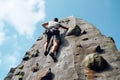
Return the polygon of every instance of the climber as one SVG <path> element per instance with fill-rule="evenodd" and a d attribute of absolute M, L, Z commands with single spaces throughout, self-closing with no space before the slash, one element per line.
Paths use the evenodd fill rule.
<path fill-rule="evenodd" d="M 53 21 L 46 22 L 41 25 L 45 28 L 45 32 L 47 39 L 47 40 L 44 46 L 44 55 L 47 56 L 48 54 L 48 50 L 47 49 L 51 39 L 53 36 L 53 43 L 52 52 L 51 50 L 50 55 L 55 62 L 57 60 L 56 55 L 56 51 L 58 47 L 60 40 L 60 33 L 59 29 L 60 27 L 64 29 L 69 29 L 66 27 L 61 25 L 59 22 L 58 18 L 54 18 Z"/>

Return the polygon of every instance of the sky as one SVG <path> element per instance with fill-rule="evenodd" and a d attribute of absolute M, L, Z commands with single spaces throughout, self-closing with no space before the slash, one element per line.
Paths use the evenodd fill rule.
<path fill-rule="evenodd" d="M 119 30 L 120 24 L 120 8 L 119 10 L 120 4 L 120 0 L 0 0 L 0 80 L 3 80 L 9 71 L 11 67 L 16 67 L 21 62 L 23 57 L 25 54 L 25 52 L 29 50 L 35 42 L 38 37 L 41 36 L 44 30 L 41 26 L 42 23 L 53 19 L 54 17 L 58 17 L 60 19 L 65 18 L 71 16 L 75 16 L 75 17 L 83 19 L 92 24 L 98 29 L 102 32 L 101 33 L 107 36 L 110 36 L 114 38 L 116 46 L 120 52 L 120 28 Z"/>

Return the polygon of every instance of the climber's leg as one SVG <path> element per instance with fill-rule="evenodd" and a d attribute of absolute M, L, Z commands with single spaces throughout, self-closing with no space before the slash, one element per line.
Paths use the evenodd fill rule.
<path fill-rule="evenodd" d="M 47 40 L 44 46 L 44 55 L 47 56 L 48 54 L 48 53 L 47 49 L 50 41 L 48 40 Z"/>
<path fill-rule="evenodd" d="M 56 55 L 56 51 L 58 48 L 60 40 L 60 35 L 58 30 L 58 33 L 53 36 L 53 42 L 52 53 L 54 53 L 54 55 Z"/>
<path fill-rule="evenodd" d="M 55 62 L 57 62 L 56 51 L 58 47 L 59 41 L 60 40 L 54 40 L 53 43 L 54 43 L 52 49 L 51 53 L 50 54 L 50 55 L 54 61 Z"/>
<path fill-rule="evenodd" d="M 54 40 L 53 43 L 52 51 L 54 54 L 55 55 L 57 54 L 55 54 L 58 47 L 59 46 L 58 43 L 59 45 L 59 40 Z"/>
<path fill-rule="evenodd" d="M 47 56 L 49 52 L 48 53 L 48 48 L 52 35 L 48 34 L 46 34 L 47 40 L 44 46 L 44 55 Z"/>

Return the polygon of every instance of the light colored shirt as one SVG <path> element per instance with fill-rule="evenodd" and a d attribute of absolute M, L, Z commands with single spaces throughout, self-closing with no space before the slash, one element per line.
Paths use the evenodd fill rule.
<path fill-rule="evenodd" d="M 56 28 L 54 29 L 59 29 L 60 27 L 60 23 L 58 22 L 53 21 L 49 21 L 48 24 L 47 28 L 49 29 Z"/>

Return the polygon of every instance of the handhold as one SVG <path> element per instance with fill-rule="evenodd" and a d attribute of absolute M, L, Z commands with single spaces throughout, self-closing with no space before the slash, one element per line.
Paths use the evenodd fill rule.
<path fill-rule="evenodd" d="M 17 68 L 22 69 L 23 69 L 24 65 L 22 64 Z"/>
<path fill-rule="evenodd" d="M 17 68 L 11 68 L 10 71 L 10 73 L 14 73 L 16 69 Z"/>
<path fill-rule="evenodd" d="M 65 21 L 66 23 L 67 24 L 68 24 L 70 20 L 69 19 Z"/>
<path fill-rule="evenodd" d="M 38 57 L 39 56 L 39 52 L 40 51 L 36 50 L 35 53 L 31 54 L 31 57 Z"/>
<path fill-rule="evenodd" d="M 17 68 L 14 73 L 15 75 L 19 75 L 21 71 L 21 69 Z"/>
<path fill-rule="evenodd" d="M 38 57 L 39 55 L 39 50 L 37 48 L 35 55 L 33 56 Z"/>
<path fill-rule="evenodd" d="M 85 30 L 81 33 L 83 34 L 86 34 L 87 32 Z"/>
<path fill-rule="evenodd" d="M 66 34 L 68 36 L 72 35 L 79 36 L 81 34 L 81 30 L 79 26 L 77 24 L 75 27 L 71 28 L 69 28 Z"/>
<path fill-rule="evenodd" d="M 102 50 L 100 46 L 97 46 L 95 49 L 96 52 L 101 53 L 103 52 L 103 48 Z"/>
<path fill-rule="evenodd" d="M 101 71 L 109 67 L 108 63 L 103 57 L 98 55 L 99 54 L 94 53 L 92 54 L 87 55 L 83 61 L 83 65 L 86 67 L 91 69 L 92 70 L 97 71 Z"/>
<path fill-rule="evenodd" d="M 25 55 L 23 59 L 23 61 L 25 61 L 29 60 L 29 55 Z"/>
<path fill-rule="evenodd" d="M 43 36 L 41 36 L 36 40 L 38 41 L 43 39 Z"/>
<path fill-rule="evenodd" d="M 29 55 L 30 52 L 28 50 L 25 55 Z"/>
<path fill-rule="evenodd" d="M 114 42 L 112 43 L 115 43 L 114 39 L 112 37 L 108 37 Z"/>
<path fill-rule="evenodd" d="M 20 71 L 16 71 L 15 74 L 15 75 L 19 75 L 20 73 Z"/>
<path fill-rule="evenodd" d="M 20 72 L 18 79 L 19 80 L 23 80 L 23 78 L 25 74 L 25 72 Z"/>
<path fill-rule="evenodd" d="M 88 40 L 88 38 L 83 38 L 85 39 L 81 39 L 84 41 Z"/>
<path fill-rule="evenodd" d="M 78 44 L 77 47 L 82 47 L 82 45 L 80 44 Z"/>
<path fill-rule="evenodd" d="M 34 65 L 33 65 L 31 70 L 34 72 L 37 72 L 39 69 L 39 64 L 37 63 Z"/>

